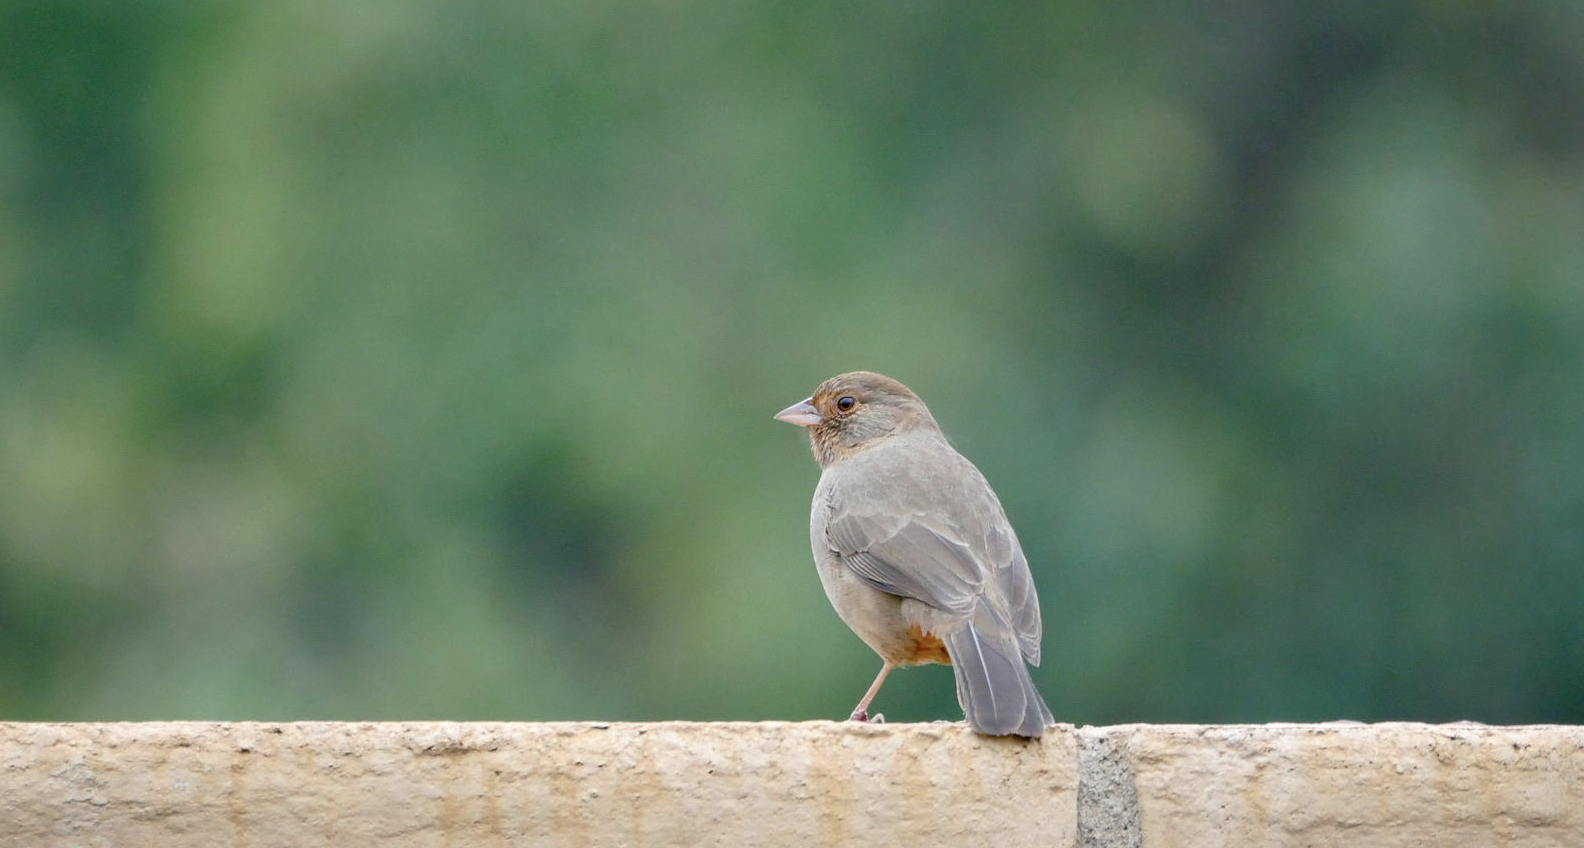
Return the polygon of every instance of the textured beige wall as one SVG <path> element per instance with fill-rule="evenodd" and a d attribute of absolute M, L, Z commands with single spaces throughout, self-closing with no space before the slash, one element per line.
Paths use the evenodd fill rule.
<path fill-rule="evenodd" d="M 461 723 L 0 724 L 0 844 L 8 848 L 43 845 L 122 846 L 322 845 L 445 846 L 797 845 L 968 844 L 1011 846 L 1071 842 L 1076 784 L 1073 736 L 1056 732 L 1040 744 L 978 737 L 955 725 L 875 725 L 817 723 Z"/>
<path fill-rule="evenodd" d="M 283 723 L 0 724 L 0 846 L 573 845 L 796 845 L 1185 846 L 1584 846 L 1584 727 L 1387 724 L 1059 727 L 1037 742 L 978 737 L 959 725 L 810 723 Z"/>
<path fill-rule="evenodd" d="M 1584 728 L 1573 726 L 1494 727 L 1468 723 L 1447 725 L 1332 723 L 1212 726 L 1133 725 L 1080 730 L 1120 750 L 1136 796 L 1143 845 L 1201 848 L 1212 846 L 1446 846 L 1452 848 L 1491 846 L 1584 846 Z"/>

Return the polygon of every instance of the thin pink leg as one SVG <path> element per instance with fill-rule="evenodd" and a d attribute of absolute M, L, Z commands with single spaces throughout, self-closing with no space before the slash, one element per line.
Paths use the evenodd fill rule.
<path fill-rule="evenodd" d="M 858 721 L 868 721 L 867 709 L 871 702 L 878 692 L 885 678 L 895 665 L 889 661 L 885 661 L 881 670 L 861 700 L 850 715 L 849 720 Z"/>

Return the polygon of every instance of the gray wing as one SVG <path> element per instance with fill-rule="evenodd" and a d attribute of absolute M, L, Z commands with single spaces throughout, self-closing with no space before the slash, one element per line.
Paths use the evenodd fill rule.
<path fill-rule="evenodd" d="M 1040 615 L 1026 559 L 996 496 L 977 469 L 943 442 L 921 445 L 917 443 L 879 449 L 848 459 L 831 488 L 825 541 L 853 573 L 879 590 L 915 600 L 966 620 L 987 611 L 1015 634 L 1020 650 L 1034 665 L 1039 661 Z M 908 456 L 878 455 L 880 451 L 905 451 Z M 982 601 L 990 609 L 978 610 Z"/>

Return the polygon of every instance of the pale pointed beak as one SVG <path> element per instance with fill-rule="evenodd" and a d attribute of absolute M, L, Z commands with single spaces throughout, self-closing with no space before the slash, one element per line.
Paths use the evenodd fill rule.
<path fill-rule="evenodd" d="M 812 403 L 812 396 L 781 411 L 774 416 L 775 419 L 799 426 L 809 427 L 819 424 L 822 420 L 820 415 Z"/>

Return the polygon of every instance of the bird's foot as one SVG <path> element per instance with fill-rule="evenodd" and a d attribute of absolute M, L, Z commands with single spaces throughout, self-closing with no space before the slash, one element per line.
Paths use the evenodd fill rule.
<path fill-rule="evenodd" d="M 877 713 L 872 716 L 869 715 L 866 710 L 859 709 L 852 712 L 849 717 L 849 721 L 853 721 L 871 723 L 881 724 L 885 723 L 885 718 L 883 714 Z"/>

